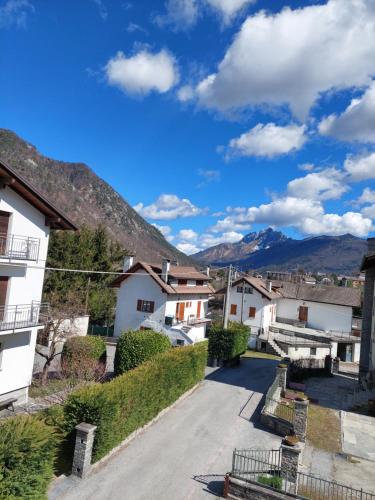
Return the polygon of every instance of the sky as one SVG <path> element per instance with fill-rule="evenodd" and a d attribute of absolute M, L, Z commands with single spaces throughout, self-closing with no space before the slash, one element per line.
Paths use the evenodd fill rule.
<path fill-rule="evenodd" d="M 350 233 L 361 238 L 375 235 L 375 0 L 284 1 L 278 0 L 63 0 L 0 0 L 0 127 L 11 129 L 46 155 L 60 160 L 86 163 L 121 194 L 143 217 L 160 229 L 168 240 L 189 255 L 218 243 L 239 241 L 247 233 L 271 227 L 297 238 Z"/>

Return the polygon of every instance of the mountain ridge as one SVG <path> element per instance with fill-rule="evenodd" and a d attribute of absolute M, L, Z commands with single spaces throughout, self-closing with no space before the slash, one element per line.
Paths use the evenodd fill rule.
<path fill-rule="evenodd" d="M 111 238 L 124 245 L 128 251 L 136 252 L 137 258 L 144 260 L 159 261 L 164 257 L 177 260 L 184 264 L 192 264 L 192 260 L 174 247 L 167 241 L 157 228 L 145 221 L 115 189 L 102 179 L 86 164 L 79 162 L 66 162 L 53 159 L 41 154 L 36 147 L 20 137 L 12 131 L 5 129 L 0 129 L 0 159 L 6 162 L 50 200 L 79 226 L 85 224 L 90 227 L 96 227 L 101 224 L 105 226 Z"/>
<path fill-rule="evenodd" d="M 249 233 L 240 242 L 229 244 L 221 244 L 204 250 L 191 256 L 202 264 L 221 265 L 232 264 L 244 269 L 289 271 L 298 267 L 303 267 L 306 271 L 319 272 L 332 272 L 349 274 L 359 270 L 362 257 L 367 248 L 366 241 L 349 234 L 337 236 L 328 236 L 324 235 L 314 236 L 299 240 L 287 237 L 281 233 L 270 228 L 257 233 Z M 249 238 L 253 241 L 259 241 L 259 235 L 268 230 L 267 237 L 270 244 L 259 248 L 254 248 L 246 254 L 242 253 L 245 248 L 243 241 Z M 274 232 L 276 237 L 271 237 Z"/>

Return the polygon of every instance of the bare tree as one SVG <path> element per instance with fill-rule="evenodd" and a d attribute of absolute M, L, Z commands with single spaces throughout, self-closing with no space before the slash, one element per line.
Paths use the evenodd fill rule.
<path fill-rule="evenodd" d="M 38 336 L 36 351 L 45 361 L 41 374 L 41 384 L 44 385 L 47 383 L 49 370 L 54 359 L 61 354 L 61 345 L 70 337 L 75 336 L 75 322 L 77 318 L 82 315 L 81 297 L 77 297 L 74 292 L 65 297 L 65 301 L 63 305 L 55 296 L 50 296 L 50 314 L 46 321 L 45 327 Z"/>

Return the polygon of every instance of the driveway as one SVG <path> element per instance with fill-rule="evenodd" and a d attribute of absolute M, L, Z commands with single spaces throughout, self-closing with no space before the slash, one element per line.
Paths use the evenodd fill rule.
<path fill-rule="evenodd" d="M 130 499 L 159 500 L 199 499 L 217 496 L 221 492 L 224 474 L 230 470 L 233 448 L 279 448 L 281 439 L 257 426 L 257 418 L 263 394 L 273 380 L 277 362 L 263 359 L 242 359 L 240 367 L 223 369 L 210 374 L 190 396 L 180 402 L 147 430 L 93 471 L 91 475 L 83 480 L 71 477 L 56 481 L 50 491 L 49 499 L 80 500 Z"/>

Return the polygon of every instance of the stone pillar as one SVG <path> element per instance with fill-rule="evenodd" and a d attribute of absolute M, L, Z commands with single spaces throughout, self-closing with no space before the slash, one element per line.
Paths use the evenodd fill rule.
<path fill-rule="evenodd" d="M 337 358 L 332 359 L 332 368 L 331 373 L 334 375 L 339 373 L 340 363 L 340 358 L 336 357 Z"/>
<path fill-rule="evenodd" d="M 85 423 L 82 423 L 76 426 L 76 437 L 73 460 L 72 470 L 72 474 L 82 478 L 85 477 L 89 470 L 91 465 L 92 451 L 95 433 L 97 427 L 93 425 Z"/>
<path fill-rule="evenodd" d="M 302 450 L 302 445 L 298 442 L 298 438 L 289 436 L 282 441 L 281 447 L 281 468 L 280 466 L 281 477 L 291 483 L 288 488 L 288 492 L 296 494 L 297 490 L 297 484 L 298 476 L 297 476 L 300 459 L 300 455 Z M 293 442 L 295 444 L 290 444 Z"/>
<path fill-rule="evenodd" d="M 295 434 L 301 442 L 305 442 L 307 430 L 308 413 L 309 405 L 309 401 L 306 397 L 297 398 L 294 402 L 295 406 L 294 419 L 294 430 Z"/>
<path fill-rule="evenodd" d="M 277 373 L 279 380 L 279 386 L 282 392 L 286 390 L 287 373 L 288 367 L 286 364 L 279 364 L 277 368 Z"/>

